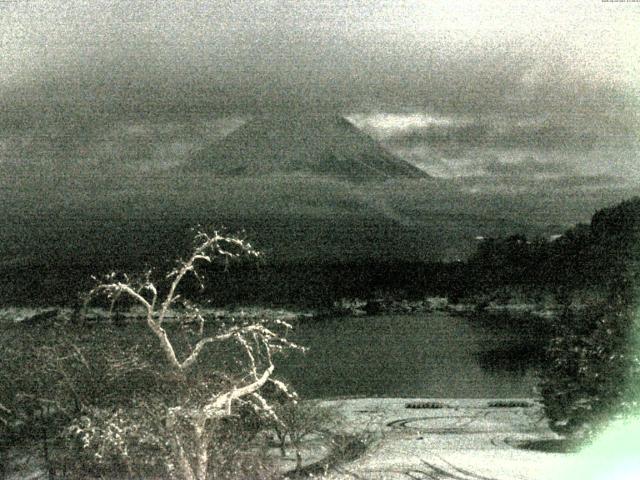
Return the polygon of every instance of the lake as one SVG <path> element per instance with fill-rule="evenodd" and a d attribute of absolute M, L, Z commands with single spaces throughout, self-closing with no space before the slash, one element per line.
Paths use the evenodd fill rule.
<path fill-rule="evenodd" d="M 466 319 L 439 312 L 426 312 L 413 314 L 348 317 L 325 320 L 312 320 L 297 326 L 293 339 L 310 349 L 304 354 L 295 353 L 279 364 L 279 374 L 290 380 L 299 393 L 306 398 L 325 398 L 339 396 L 428 397 L 435 398 L 513 398 L 533 396 L 536 379 L 533 365 L 521 360 L 527 357 L 527 352 L 517 352 L 524 339 L 516 332 L 499 332 L 478 327 Z"/>
<path fill-rule="evenodd" d="M 530 327 L 534 322 L 503 319 L 492 323 L 509 327 L 491 328 L 480 318 L 468 319 L 443 312 L 420 312 L 409 314 L 389 314 L 385 315 L 304 319 L 296 326 L 290 339 L 308 348 L 306 353 L 292 352 L 287 358 L 276 358 L 276 376 L 286 378 L 304 398 L 329 398 L 343 396 L 418 397 L 445 398 L 507 398 L 532 397 L 537 382 L 535 370 L 537 351 L 531 347 L 538 340 Z M 91 323 L 88 330 L 76 332 L 87 342 L 86 347 L 110 344 L 116 336 L 116 344 L 129 346 L 143 342 L 155 356 L 159 354 L 154 338 L 143 323 L 136 321 L 118 326 L 110 323 Z M 228 349 L 206 349 L 212 363 L 228 357 Z M 10 318 L 18 314 L 8 309 L 2 317 Z M 170 335 L 179 339 L 183 336 L 174 331 Z M 173 324 L 167 324 L 167 328 L 174 330 Z"/>

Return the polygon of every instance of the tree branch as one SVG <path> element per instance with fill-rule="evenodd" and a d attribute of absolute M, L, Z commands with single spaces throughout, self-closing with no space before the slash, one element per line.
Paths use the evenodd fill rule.
<path fill-rule="evenodd" d="M 244 327 L 232 327 L 225 333 L 216 336 L 203 338 L 198 341 L 190 355 L 181 363 L 180 368 L 183 369 L 187 369 L 196 362 L 198 356 L 206 345 L 210 343 L 226 340 L 239 335 L 243 335 L 247 333 L 255 332 L 261 334 L 267 338 L 277 338 L 276 334 L 262 325 L 258 324 L 254 324 Z"/>
<path fill-rule="evenodd" d="M 236 400 L 256 392 L 265 385 L 275 368 L 272 362 L 268 368 L 264 371 L 262 375 L 253 382 L 243 387 L 232 390 L 216 397 L 214 401 L 204 406 L 202 410 L 205 418 L 209 419 L 223 416 L 225 411 L 225 406 Z"/>
<path fill-rule="evenodd" d="M 113 283 L 103 284 L 99 285 L 92 290 L 89 294 L 89 296 L 93 296 L 104 291 L 108 294 L 114 294 L 125 293 L 132 297 L 146 308 L 147 312 L 151 312 L 152 308 L 151 304 L 141 295 L 133 289 L 130 285 L 120 282 L 115 282 Z"/>

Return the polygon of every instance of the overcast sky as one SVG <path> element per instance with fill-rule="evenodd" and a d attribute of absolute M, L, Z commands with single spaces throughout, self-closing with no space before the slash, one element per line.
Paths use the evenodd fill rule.
<path fill-rule="evenodd" d="M 97 163 L 113 152 L 135 150 L 145 165 L 170 164 L 193 147 L 196 136 L 213 138 L 247 116 L 267 110 L 301 108 L 342 112 L 386 143 L 393 150 L 438 176 L 499 174 L 503 176 L 568 173 L 607 173 L 611 162 L 615 173 L 640 177 L 637 166 L 640 84 L 640 4 L 593 1 L 364 1 L 120 1 L 37 1 L 0 2 L 0 160 L 6 163 L 37 162 L 50 155 Z M 140 154 L 140 135 L 147 150 Z M 211 118 L 225 117 L 228 124 Z"/>

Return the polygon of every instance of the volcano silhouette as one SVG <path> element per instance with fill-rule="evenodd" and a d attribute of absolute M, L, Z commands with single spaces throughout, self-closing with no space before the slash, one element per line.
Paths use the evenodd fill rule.
<path fill-rule="evenodd" d="M 338 177 L 349 180 L 400 178 L 430 178 L 426 173 L 387 151 L 375 140 L 360 130 L 344 117 L 333 114 L 282 114 L 257 117 L 244 124 L 220 141 L 210 145 L 195 154 L 186 167 L 188 171 L 240 176 L 302 174 Z"/>

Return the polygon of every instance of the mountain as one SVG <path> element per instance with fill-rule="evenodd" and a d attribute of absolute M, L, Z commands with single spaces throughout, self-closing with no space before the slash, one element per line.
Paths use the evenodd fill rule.
<path fill-rule="evenodd" d="M 372 138 L 360 130 L 344 117 L 330 114 L 289 113 L 256 117 L 243 125 L 220 141 L 210 145 L 195 154 L 186 167 L 188 171 L 195 172 L 204 171 L 218 175 L 248 176 L 302 174 L 334 177 L 349 180 L 400 178 L 430 178 L 426 173 L 390 153 Z"/>
<path fill-rule="evenodd" d="M 469 191 L 457 183 L 435 179 L 391 154 L 346 119 L 336 115 L 293 113 L 255 117 L 217 142 L 194 154 L 183 171 L 176 169 L 152 175 L 113 175 L 108 182 L 96 184 L 94 175 L 67 176 L 62 184 L 48 178 L 28 177 L 32 184 L 0 190 L 0 305 L 35 301 L 68 300 L 91 286 L 91 275 L 115 271 L 136 272 L 153 266 L 159 273 L 189 250 L 193 225 L 224 227 L 231 232 L 246 231 L 246 236 L 265 256 L 261 284 L 252 286 L 254 292 L 280 292 L 279 288 L 288 289 L 279 300 L 315 295 L 320 288 L 334 293 L 344 286 L 343 274 L 353 266 L 353 285 L 368 275 L 376 277 L 373 283 L 362 282 L 358 288 L 386 282 L 385 270 L 402 271 L 407 264 L 463 258 L 474 250 L 476 235 L 495 237 L 519 232 L 529 237 L 547 236 L 591 209 L 595 200 L 586 195 L 535 196 Z M 239 284 L 229 287 L 229 292 L 242 292 L 244 278 L 228 277 Z M 549 200 L 562 207 L 549 210 Z M 97 165 L 96 175 L 104 174 Z"/>

